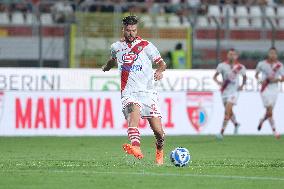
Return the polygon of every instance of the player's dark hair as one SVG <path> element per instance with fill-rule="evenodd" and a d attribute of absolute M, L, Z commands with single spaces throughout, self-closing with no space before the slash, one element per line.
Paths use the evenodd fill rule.
<path fill-rule="evenodd" d="M 177 43 L 175 49 L 177 50 L 181 50 L 182 48 L 182 43 Z"/>
<path fill-rule="evenodd" d="M 122 19 L 122 23 L 124 26 L 133 25 L 137 24 L 138 23 L 138 19 L 137 16 L 131 15 L 129 16 L 127 16 Z"/>
<path fill-rule="evenodd" d="M 235 48 L 230 48 L 228 51 L 228 52 L 231 51 L 236 51 Z"/>
<path fill-rule="evenodd" d="M 269 48 L 269 52 L 271 50 L 275 50 L 277 53 L 277 51 L 276 47 L 273 46 Z"/>

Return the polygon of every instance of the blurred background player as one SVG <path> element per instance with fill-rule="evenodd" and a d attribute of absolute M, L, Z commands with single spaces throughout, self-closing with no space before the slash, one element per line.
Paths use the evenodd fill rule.
<path fill-rule="evenodd" d="M 236 134 L 237 134 L 240 124 L 237 122 L 236 117 L 233 111 L 233 105 L 235 105 L 237 101 L 238 97 L 238 91 L 242 90 L 244 85 L 246 84 L 246 70 L 245 66 L 239 63 L 238 60 L 238 54 L 234 49 L 230 49 L 227 53 L 227 59 L 225 62 L 219 63 L 216 69 L 216 72 L 213 77 L 214 81 L 221 87 L 221 91 L 223 103 L 225 108 L 225 112 L 224 119 L 221 131 L 219 135 L 217 135 L 217 138 L 222 139 L 223 137 L 224 132 L 229 120 L 231 120 L 235 127 L 234 132 Z M 242 84 L 240 87 L 239 82 L 239 75 L 242 75 Z M 219 81 L 217 78 L 220 73 L 222 76 L 222 81 Z"/>
<path fill-rule="evenodd" d="M 277 99 L 278 91 L 278 82 L 283 82 L 284 80 L 284 72 L 283 65 L 278 59 L 277 50 L 273 47 L 269 49 L 268 54 L 268 58 L 265 60 L 261 61 L 257 64 L 255 78 L 261 83 L 261 87 L 260 91 L 263 103 L 265 108 L 266 108 L 266 112 L 264 116 L 260 121 L 257 129 L 260 131 L 262 127 L 264 122 L 268 119 L 269 122 L 271 126 L 273 132 L 276 138 L 280 138 L 280 135 L 276 132 L 275 123 L 273 117 L 273 109 L 275 105 Z M 259 74 L 261 73 L 262 78 L 260 80 Z"/>
<path fill-rule="evenodd" d="M 125 117 L 128 123 L 128 137 L 131 143 L 132 144 L 124 144 L 123 149 L 129 154 L 133 155 L 139 159 L 144 158 L 140 148 L 140 134 L 138 128 L 140 117 L 148 120 L 149 123 L 156 137 L 156 163 L 159 165 L 163 164 L 163 156 L 164 134 L 161 122 L 161 114 L 158 102 L 158 97 L 157 92 L 154 87 L 154 81 L 162 79 L 163 75 L 162 72 L 166 70 L 166 65 L 156 47 L 152 43 L 137 36 L 137 30 L 138 20 L 136 16 L 128 16 L 122 19 L 123 29 L 122 29 L 124 37 L 121 40 L 116 42 L 111 45 L 111 59 L 102 67 L 103 71 L 109 71 L 117 62 L 121 77 L 121 95 L 123 111 Z M 157 68 L 153 74 L 152 63 L 156 64 Z"/>

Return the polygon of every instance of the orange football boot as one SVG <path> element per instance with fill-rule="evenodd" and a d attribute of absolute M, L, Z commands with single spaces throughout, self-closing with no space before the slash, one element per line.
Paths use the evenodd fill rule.
<path fill-rule="evenodd" d="M 138 159 L 142 159 L 144 156 L 141 151 L 140 147 L 136 146 L 132 146 L 131 144 L 123 144 L 123 150 L 127 153 L 134 156 L 134 157 Z"/>
<path fill-rule="evenodd" d="M 159 165 L 163 165 L 164 160 L 163 162 L 164 157 L 163 159 L 164 154 L 163 150 L 160 150 L 156 149 L 156 164 Z"/>

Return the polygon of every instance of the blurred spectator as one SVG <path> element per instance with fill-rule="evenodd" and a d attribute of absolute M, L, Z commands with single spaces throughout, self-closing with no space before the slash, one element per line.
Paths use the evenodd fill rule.
<path fill-rule="evenodd" d="M 275 0 L 257 0 L 256 3 L 262 6 L 275 6 L 276 4 Z"/>
<path fill-rule="evenodd" d="M 7 11 L 7 7 L 5 3 L 1 2 L 0 3 L 0 12 L 6 12 Z"/>
<path fill-rule="evenodd" d="M 187 64 L 186 63 L 186 53 L 184 49 L 183 51 L 183 48 L 182 43 L 177 43 L 175 49 L 174 51 L 173 49 L 173 51 L 169 53 L 170 58 L 171 62 L 170 60 L 171 63 L 169 67 L 175 69 L 183 69 L 188 68 Z"/>
<path fill-rule="evenodd" d="M 105 0 L 103 5 L 101 7 L 101 11 L 104 12 L 114 12 L 114 3 L 110 0 Z"/>
<path fill-rule="evenodd" d="M 151 14 L 160 14 L 165 13 L 165 9 L 164 7 L 159 5 L 159 3 L 154 0 L 146 0 L 145 3 L 146 1 L 147 12 Z"/>
<path fill-rule="evenodd" d="M 196 8 L 200 6 L 201 5 L 201 1 L 199 0 L 187 0 L 187 2 L 188 6 L 192 8 Z"/>
<path fill-rule="evenodd" d="M 66 0 L 62 0 L 57 2 L 56 2 L 52 8 L 51 9 L 53 18 L 56 23 L 61 23 L 70 22 L 74 21 L 74 12 L 72 7 L 68 1 Z"/>

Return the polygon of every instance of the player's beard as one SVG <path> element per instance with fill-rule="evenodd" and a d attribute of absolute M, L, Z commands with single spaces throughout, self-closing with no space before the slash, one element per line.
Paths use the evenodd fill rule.
<path fill-rule="evenodd" d="M 127 42 L 132 43 L 134 40 L 136 38 L 131 35 L 128 36 L 126 36 L 126 38 Z"/>
<path fill-rule="evenodd" d="M 273 63 L 277 61 L 277 58 L 275 58 L 269 57 L 268 60 L 268 62 Z"/>

